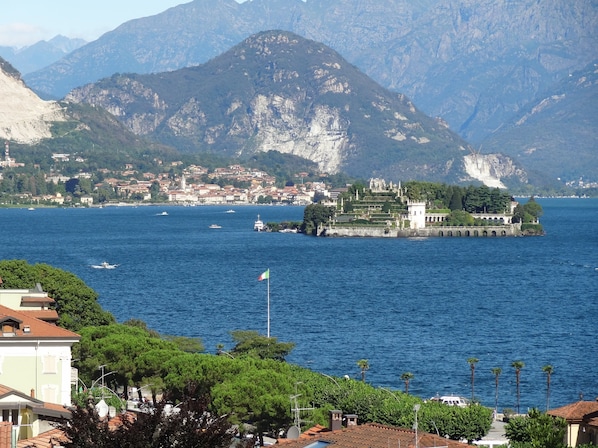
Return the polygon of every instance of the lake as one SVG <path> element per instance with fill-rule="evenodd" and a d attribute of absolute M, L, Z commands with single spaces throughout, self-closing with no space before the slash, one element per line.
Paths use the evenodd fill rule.
<path fill-rule="evenodd" d="M 270 332 L 280 341 L 297 343 L 287 361 L 330 375 L 360 377 L 357 360 L 368 359 L 370 367 L 365 380 L 376 386 L 402 390 L 401 373 L 413 372 L 409 393 L 424 397 L 453 394 L 471 397 L 469 357 L 476 357 L 475 394 L 485 405 L 494 406 L 494 367 L 502 367 L 499 386 L 499 409 L 516 407 L 515 373 L 510 363 L 520 359 L 526 364 L 521 373 L 521 409 L 546 406 L 546 375 L 541 371 L 545 364 L 553 365 L 550 402 L 553 408 L 583 398 L 592 400 L 598 396 L 598 340 L 596 336 L 598 313 L 598 199 L 540 199 L 546 236 L 525 238 L 331 239 L 294 234 L 253 232 L 253 224 L 259 214 L 264 222 L 302 221 L 303 207 L 241 206 L 165 207 L 113 207 L 86 209 L 0 209 L 0 255 L 2 259 L 24 259 L 31 263 L 46 263 L 77 275 L 99 294 L 99 303 L 121 322 L 131 318 L 141 319 L 160 333 L 201 338 L 207 352 L 214 353 L 219 342 L 231 349 L 230 330 L 245 329 L 267 334 L 268 282 L 256 278 L 270 268 Z M 114 270 L 90 268 L 103 261 L 120 265 Z"/>

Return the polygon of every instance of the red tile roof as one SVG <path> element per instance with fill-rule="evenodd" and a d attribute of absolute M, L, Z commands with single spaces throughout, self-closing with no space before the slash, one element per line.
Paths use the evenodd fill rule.
<path fill-rule="evenodd" d="M 17 442 L 17 448 L 28 448 L 32 447 L 39 448 L 54 448 L 61 445 L 60 441 L 61 442 L 66 441 L 64 437 L 64 432 L 59 429 L 53 429 L 38 435 L 35 437 L 23 440 Z"/>
<path fill-rule="evenodd" d="M 43 303 L 44 304 L 55 303 L 54 299 L 47 296 L 42 297 L 28 296 L 24 296 L 22 297 L 21 298 L 21 304 L 39 304 Z"/>
<path fill-rule="evenodd" d="M 38 319 L 48 322 L 52 322 L 53 323 L 55 322 L 60 318 L 56 310 L 19 310 L 22 312 Z"/>
<path fill-rule="evenodd" d="M 562 407 L 550 410 L 546 413 L 553 416 L 561 417 L 570 422 L 579 422 L 587 418 L 594 418 L 598 417 L 598 400 L 596 401 L 580 401 L 566 405 Z M 597 415 L 590 415 L 595 414 Z"/>
<path fill-rule="evenodd" d="M 406 429 L 371 423 L 367 424 L 352 426 L 333 431 L 318 425 L 301 434 L 298 440 L 279 439 L 278 443 L 285 448 L 304 448 L 317 441 L 330 443 L 330 448 L 388 448 L 389 446 L 409 448 L 415 447 L 415 431 Z M 463 448 L 468 446 L 467 444 L 450 440 L 435 435 L 419 432 L 418 436 L 419 448 L 434 447 Z"/>
<path fill-rule="evenodd" d="M 0 322 L 18 322 L 18 328 L 15 329 L 14 338 L 19 339 L 31 339 L 35 340 L 40 339 L 70 339 L 74 342 L 79 340 L 80 336 L 75 333 L 65 329 L 36 318 L 27 312 L 19 311 L 0 305 Z"/>

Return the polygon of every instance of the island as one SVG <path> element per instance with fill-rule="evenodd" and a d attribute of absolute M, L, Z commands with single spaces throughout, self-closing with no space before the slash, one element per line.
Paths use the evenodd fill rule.
<path fill-rule="evenodd" d="M 532 198 L 525 204 L 520 204 L 507 191 L 481 186 L 470 186 L 466 187 L 426 182 L 409 181 L 405 185 L 389 183 L 382 179 L 371 178 L 368 187 L 362 184 L 355 184 L 339 189 L 320 199 L 317 204 L 308 205 L 304 212 L 303 232 L 314 236 L 342 237 L 503 237 L 544 235 L 544 231 L 539 221 L 543 208 Z"/>

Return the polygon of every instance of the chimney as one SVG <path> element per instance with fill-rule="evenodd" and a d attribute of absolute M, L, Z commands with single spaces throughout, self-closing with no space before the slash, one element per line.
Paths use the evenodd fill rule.
<path fill-rule="evenodd" d="M 30 392 L 30 394 L 31 398 L 35 398 L 35 389 L 32 388 Z"/>
<path fill-rule="evenodd" d="M 346 416 L 345 414 L 346 420 L 346 426 L 348 427 L 357 426 L 357 422 L 358 416 L 355 414 L 347 414 Z"/>
<path fill-rule="evenodd" d="M 338 410 L 330 410 L 329 413 L 329 429 L 332 431 L 338 430 L 342 428 L 342 411 Z"/>

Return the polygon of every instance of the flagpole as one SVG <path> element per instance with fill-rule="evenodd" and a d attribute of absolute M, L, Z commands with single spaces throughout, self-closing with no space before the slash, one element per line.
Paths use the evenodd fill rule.
<path fill-rule="evenodd" d="M 270 275 L 268 275 L 267 282 L 267 337 L 270 338 Z M 268 268 L 268 272 L 269 274 L 269 270 Z"/>

